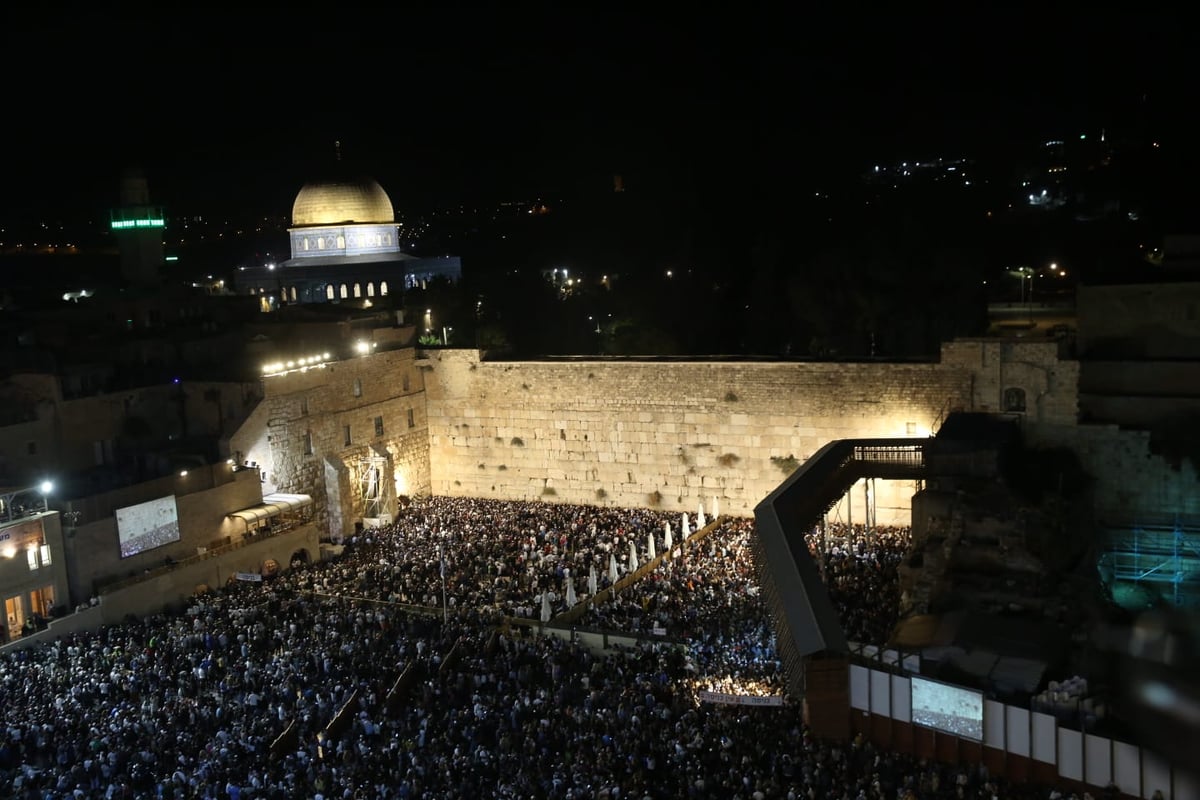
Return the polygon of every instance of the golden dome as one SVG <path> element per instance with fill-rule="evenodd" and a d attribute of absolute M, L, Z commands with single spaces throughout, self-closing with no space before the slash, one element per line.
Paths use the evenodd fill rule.
<path fill-rule="evenodd" d="M 332 180 L 306 184 L 297 195 L 292 209 L 292 225 L 296 227 L 337 225 L 351 223 L 390 223 L 394 221 L 393 207 L 387 194 L 375 180 L 368 178 L 360 178 L 352 180 Z"/>

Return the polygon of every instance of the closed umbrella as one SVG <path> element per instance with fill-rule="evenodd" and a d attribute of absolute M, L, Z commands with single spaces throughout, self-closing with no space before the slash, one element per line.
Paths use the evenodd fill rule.
<path fill-rule="evenodd" d="M 656 551 L 653 530 L 647 532 L 647 544 L 648 558 L 652 560 L 656 557 Z"/>
<path fill-rule="evenodd" d="M 669 553 L 673 545 L 672 529 L 671 528 L 669 522 L 664 522 L 664 544 Z"/>
<path fill-rule="evenodd" d="M 615 554 L 610 553 L 609 568 L 609 576 L 611 584 L 615 584 L 619 577 Z"/>
<path fill-rule="evenodd" d="M 543 623 L 549 622 L 551 618 L 551 608 L 549 596 L 549 592 L 542 592 L 541 613 L 540 618 Z"/>
<path fill-rule="evenodd" d="M 568 576 L 565 580 L 566 582 L 566 603 L 568 608 L 572 607 L 576 604 L 577 600 L 574 584 L 574 580 Z"/>
<path fill-rule="evenodd" d="M 715 496 L 712 501 L 712 513 L 714 520 L 720 517 L 719 508 L 719 499 Z"/>
<path fill-rule="evenodd" d="M 685 539 L 690 535 L 690 528 L 687 514 L 684 512 L 681 516 L 681 537 Z"/>
<path fill-rule="evenodd" d="M 702 505 L 698 511 L 697 520 L 697 529 L 702 529 L 706 524 L 706 519 L 704 513 Z"/>
<path fill-rule="evenodd" d="M 598 591 L 598 584 L 596 570 L 594 565 L 591 565 L 589 569 L 588 584 L 589 596 L 594 598 Z"/>
<path fill-rule="evenodd" d="M 639 565 L 635 543 L 631 539 L 629 546 L 630 551 L 629 554 L 629 571 L 633 572 L 638 569 Z"/>

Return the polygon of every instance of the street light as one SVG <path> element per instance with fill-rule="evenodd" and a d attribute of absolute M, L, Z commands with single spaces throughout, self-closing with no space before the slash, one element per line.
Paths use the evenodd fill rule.
<path fill-rule="evenodd" d="M 43 480 L 39 487 L 40 492 L 43 497 L 44 511 L 48 511 L 48 497 L 54 488 L 54 484 L 48 480 Z"/>

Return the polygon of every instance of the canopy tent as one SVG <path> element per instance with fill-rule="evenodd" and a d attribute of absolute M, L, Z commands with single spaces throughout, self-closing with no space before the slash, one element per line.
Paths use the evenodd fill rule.
<path fill-rule="evenodd" d="M 264 496 L 262 503 L 229 513 L 227 517 L 241 519 L 249 531 L 252 527 L 282 514 L 298 511 L 309 508 L 314 504 L 311 495 L 299 494 L 276 493 Z"/>

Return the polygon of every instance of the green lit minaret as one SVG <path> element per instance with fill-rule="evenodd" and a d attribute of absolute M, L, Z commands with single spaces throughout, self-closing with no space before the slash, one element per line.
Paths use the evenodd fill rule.
<path fill-rule="evenodd" d="M 164 262 L 163 230 L 165 225 L 164 209 L 150 204 L 147 181 L 139 169 L 127 169 L 122 177 L 120 195 L 121 206 L 110 211 L 111 229 L 119 244 L 122 277 L 128 285 L 156 285 L 160 280 L 159 270 Z"/>

